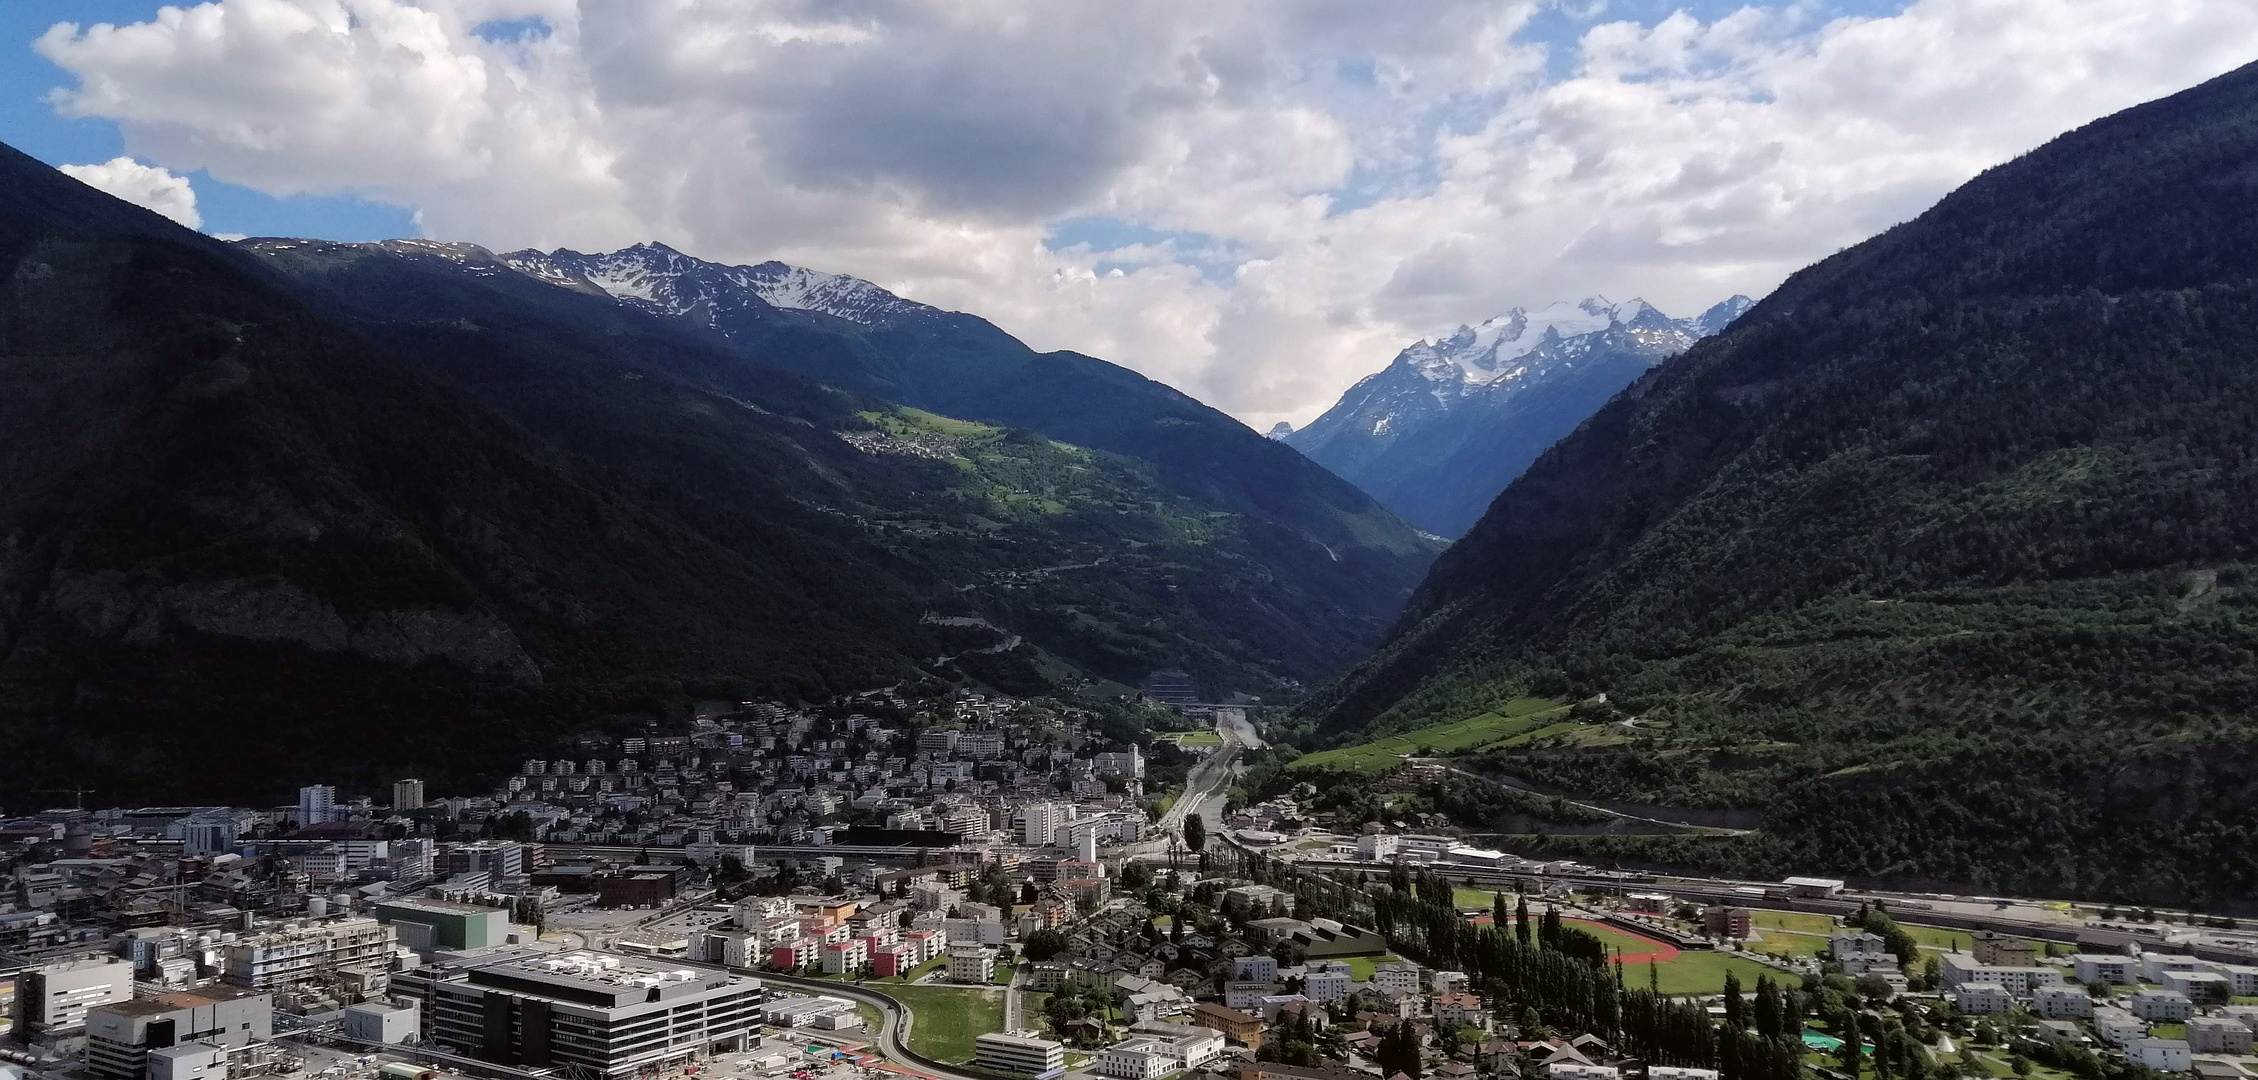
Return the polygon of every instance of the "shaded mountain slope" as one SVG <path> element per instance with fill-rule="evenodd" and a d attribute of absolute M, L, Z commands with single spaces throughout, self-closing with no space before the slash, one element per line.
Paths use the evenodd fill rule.
<path fill-rule="evenodd" d="M 900 581 L 939 616 L 979 616 L 1100 677 L 1133 683 L 1157 667 L 1184 667 L 1217 692 L 1289 693 L 1344 669 L 1378 640 L 1395 605 L 1320 546 L 1281 531 L 1273 521 L 1171 487 L 1152 463 L 999 428 L 905 414 L 895 406 L 747 359 L 736 345 L 697 326 L 587 288 L 558 289 L 473 246 L 411 241 L 362 246 L 276 238 L 246 244 L 357 331 L 562 448 L 647 481 L 690 492 L 716 511 L 748 515 L 826 536 Z M 1022 668 L 1010 684 L 1031 691 L 1035 676 Z"/>
<path fill-rule="evenodd" d="M 0 719 L 11 753 L 0 758 L 0 788 L 61 781 L 147 797 L 265 795 L 314 776 L 373 784 L 387 768 L 414 767 L 444 778 L 490 764 L 561 715 L 583 717 L 681 692 L 683 679 L 819 691 L 907 677 L 931 644 L 898 584 L 838 575 L 839 549 L 819 538 L 742 519 L 729 531 L 704 526 L 699 508 L 587 468 L 405 368 L 299 303 L 257 267 L 208 240 L 90 190 L 11 150 L 0 154 L 12 200 L 0 223 L 0 261 L 10 282 L 0 322 Z"/>
<path fill-rule="evenodd" d="M 1923 216 L 1797 274 L 1726 332 L 1657 367 L 1537 462 L 1431 572 L 1390 644 L 1309 711 L 1320 739 L 1451 715 L 1529 688 L 1588 697 L 1585 716 L 1638 723 L 1597 727 L 1480 763 L 1549 786 L 1629 801 L 1764 808 L 1765 829 L 1745 842 L 1657 842 L 1646 854 L 1758 873 L 1829 869 L 1876 878 L 2217 903 L 2258 892 L 2258 727 L 2258 593 L 2250 585 L 2258 528 L 2258 71 L 2248 69 L 2095 123 L 1974 180 Z"/>
<path fill-rule="evenodd" d="M 1220 510 L 1245 516 L 1263 562 L 1345 609 L 1383 621 L 1393 616 L 1438 549 L 1363 492 L 1295 452 L 1171 388 L 1114 364 L 1070 352 L 1037 353 L 984 319 L 903 300 L 865 281 L 772 263 L 732 267 L 699 260 L 657 244 L 645 244 L 606 254 L 524 251 L 501 256 L 514 268 L 569 289 L 615 297 L 619 303 L 714 333 L 755 359 L 829 383 L 950 416 L 1041 432 L 1055 439 L 1151 461 L 1170 490 Z"/>

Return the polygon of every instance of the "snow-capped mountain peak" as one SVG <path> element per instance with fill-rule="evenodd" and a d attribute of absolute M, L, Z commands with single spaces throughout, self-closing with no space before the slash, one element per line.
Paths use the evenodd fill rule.
<path fill-rule="evenodd" d="M 1538 453 L 1650 367 L 1724 327 L 1753 304 L 1737 296 L 1691 319 L 1672 319 L 1640 298 L 1618 303 L 1598 295 L 1577 302 L 1556 302 L 1533 310 L 1521 308 L 1410 345 L 1385 368 L 1357 382 L 1333 408 L 1301 430 L 1273 434 L 1373 494 L 1416 525 L 1443 535 L 1456 535 Z"/>
<path fill-rule="evenodd" d="M 869 325 L 891 316 L 933 310 L 898 297 L 873 283 L 844 275 L 828 274 L 773 261 L 752 265 L 719 264 L 691 257 L 658 242 L 643 242 L 608 253 L 586 254 L 565 249 L 548 252 L 528 249 L 499 256 L 502 261 L 514 269 L 564 287 L 601 292 L 628 304 L 670 316 L 705 316 L 705 321 L 719 324 L 718 309 L 739 308 L 751 301 L 774 308 L 813 312 Z"/>

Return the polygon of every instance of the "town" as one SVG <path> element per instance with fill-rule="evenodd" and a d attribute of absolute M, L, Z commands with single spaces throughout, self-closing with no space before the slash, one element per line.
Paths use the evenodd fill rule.
<path fill-rule="evenodd" d="M 287 807 L 58 808 L 0 822 L 0 968 L 13 984 L 0 1068 L 39 1080 L 221 1080 L 270 1075 L 397 1080 L 718 1076 L 840 1080 L 880 1072 L 926 1077 L 1301 1080 L 1544 1077 L 1548 1080 L 1930 1080 L 1950 1076 L 2114 1080 L 2169 1074 L 2235 1080 L 2258 1068 L 2258 938 L 2232 920 L 1982 898 L 1865 893 L 1817 876 L 1758 883 L 1676 878 L 1514 856 L 1427 821 L 1365 824 L 1336 834 L 1292 793 L 1249 803 L 1233 772 L 1262 745 L 1243 708 L 1179 700 L 1130 715 L 973 693 L 916 701 L 882 691 L 806 707 L 763 700 L 701 710 L 684 731 L 574 736 L 570 755 L 529 759 L 496 790 L 457 794 L 398 777 L 384 799 L 311 784 Z"/>

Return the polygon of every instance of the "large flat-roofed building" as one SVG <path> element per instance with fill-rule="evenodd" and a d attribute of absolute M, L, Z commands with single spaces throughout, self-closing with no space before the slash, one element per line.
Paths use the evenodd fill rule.
<path fill-rule="evenodd" d="M 421 952 L 437 948 L 468 950 L 490 948 L 504 943 L 508 930 L 508 914 L 501 909 L 420 898 L 403 898 L 383 901 L 374 905 L 373 914 L 377 921 L 393 927 L 401 943 Z"/>
<path fill-rule="evenodd" d="M 97 1074 L 117 1080 L 147 1080 L 152 1052 L 199 1043 L 220 1049 L 239 1047 L 271 1038 L 271 995 L 222 985 L 100 1006 L 90 1012 L 86 1020 L 88 1066 Z"/>
<path fill-rule="evenodd" d="M 387 971 L 397 939 L 393 928 L 367 917 L 354 917 L 296 926 L 270 933 L 256 935 L 225 947 L 223 980 L 232 985 L 259 992 L 285 989 L 327 977 L 349 966 L 377 972 Z"/>
<path fill-rule="evenodd" d="M 1064 1070 L 1063 1043 L 1043 1038 L 1034 1030 L 983 1033 L 976 1038 L 975 1064 L 981 1068 L 1045 1080 L 1061 1075 Z"/>
<path fill-rule="evenodd" d="M 706 1053 L 743 1049 L 748 1033 L 762 1021 L 759 1007 L 766 993 L 759 981 L 721 972 L 670 968 L 660 963 L 609 953 L 577 952 L 546 956 L 516 957 L 496 963 L 456 969 L 460 974 L 428 983 L 428 1034 L 431 1039 L 496 1064 L 581 1071 L 604 1077 L 624 1077 L 667 1068 Z"/>
<path fill-rule="evenodd" d="M 134 966 L 111 956 L 45 965 L 24 970 L 16 978 L 13 1009 L 14 1031 L 21 1037 L 38 1037 L 76 1030 L 84 1025 L 91 1009 L 132 999 Z"/>

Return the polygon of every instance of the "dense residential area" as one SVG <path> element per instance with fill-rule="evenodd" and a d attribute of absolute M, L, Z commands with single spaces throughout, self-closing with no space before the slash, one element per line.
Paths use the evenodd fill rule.
<path fill-rule="evenodd" d="M 495 791 L 458 796 L 403 777 L 378 794 L 307 785 L 294 806 L 56 809 L 0 824 L 10 888 L 0 916 L 0 953 L 15 985 L 8 1059 L 50 1079 L 149 1080 L 400 1068 L 484 1077 L 643 1077 L 677 1069 L 805 1078 L 879 1067 L 941 1077 L 1296 1080 L 1542 1076 L 1551 1080 L 1787 1080 L 1808 1069 L 1836 1078 L 2040 1077 L 2115 1080 L 2169 1072 L 2222 1080 L 2246 1075 L 2258 1005 L 2258 936 L 2228 920 L 2074 906 L 1862 893 L 1827 877 L 1752 882 L 1673 878 L 1511 855 L 1425 817 L 1328 833 L 1311 787 L 1250 804 L 1242 760 L 1261 743 L 1240 708 L 1186 702 L 1124 714 L 981 694 L 913 700 L 882 691 L 808 707 L 757 701 L 707 707 L 682 730 L 576 737 L 574 757 L 530 759 Z"/>
<path fill-rule="evenodd" d="M 0 82 L 0 1080 L 2258 1080 L 2258 62 L 2258 0 L 1451 0 L 1429 4 L 431 0 L 0 2 L 0 44 L 46 66 Z"/>

